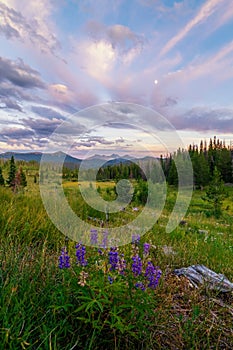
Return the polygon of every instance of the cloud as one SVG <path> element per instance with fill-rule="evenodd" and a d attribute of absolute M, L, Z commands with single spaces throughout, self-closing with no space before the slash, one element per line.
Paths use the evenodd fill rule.
<path fill-rule="evenodd" d="M 195 107 L 181 115 L 177 115 L 171 120 L 176 129 L 181 130 L 193 130 L 201 132 L 210 131 L 214 131 L 224 133 L 228 133 L 232 131 L 233 127 L 233 109 L 225 108 L 218 108 L 216 109 L 204 107 Z"/>
<path fill-rule="evenodd" d="M 122 137 L 121 137 L 115 140 L 116 145 L 117 144 L 121 143 L 125 143 L 127 141 Z"/>
<path fill-rule="evenodd" d="M 116 60 L 116 55 L 113 48 L 112 48 L 111 44 L 107 43 L 104 41 L 100 41 L 96 43 L 94 42 L 88 42 L 83 45 L 83 49 L 85 66 L 87 72 L 93 77 L 99 80 L 103 80 L 104 76 L 106 78 L 111 70 L 113 69 L 114 64 Z"/>
<path fill-rule="evenodd" d="M 7 97 L 0 97 L 0 108 L 3 109 L 11 109 L 16 110 L 20 112 L 22 112 L 22 108 L 21 107 L 18 103 Z"/>
<path fill-rule="evenodd" d="M 42 52 L 50 53 L 54 53 L 60 48 L 60 44 L 55 36 L 48 27 L 48 10 L 50 7 L 48 1 L 30 2 L 26 2 L 23 0 L 19 2 L 17 1 L 9 0 L 7 4 L 0 3 L 0 18 L 1 16 L 0 32 L 8 39 L 16 39 L 22 42 L 26 41 L 32 44 L 36 50 L 38 49 Z M 21 11 L 21 10 L 23 10 L 23 15 Z M 47 10 L 44 9 L 47 7 Z"/>
<path fill-rule="evenodd" d="M 60 120 L 65 119 L 64 115 L 63 115 L 59 112 L 53 109 L 54 108 L 50 108 L 39 106 L 32 106 L 31 109 L 33 112 L 42 117 L 49 118 L 47 119 L 52 119 L 54 118 L 58 120 Z"/>
<path fill-rule="evenodd" d="M 51 119 L 42 118 L 32 119 L 34 118 L 30 118 L 26 119 L 23 119 L 24 126 L 28 128 L 26 129 L 31 129 L 36 136 L 40 138 L 47 137 L 49 137 L 61 123 L 61 120 L 59 120 L 55 118 Z"/>
<path fill-rule="evenodd" d="M 91 89 L 91 87 L 86 84 L 84 79 L 77 82 L 74 77 L 74 73 L 70 78 L 70 71 L 63 70 L 68 73 L 65 78 L 69 83 L 70 87 L 64 84 L 52 84 L 48 86 L 48 91 L 52 99 L 53 104 L 58 107 L 59 107 L 63 110 L 67 111 L 69 113 L 76 113 L 78 109 L 86 107 L 98 103 L 97 93 Z M 90 69 L 92 69 L 91 66 L 91 60 L 90 63 Z M 97 73 L 98 75 L 98 70 Z"/>
<path fill-rule="evenodd" d="M 165 97 L 164 101 L 161 105 L 160 107 L 169 107 L 174 106 L 178 103 L 177 98 L 171 97 Z"/>
<path fill-rule="evenodd" d="M 8 81 L 17 86 L 28 89 L 35 88 L 41 88 L 39 89 L 45 88 L 45 84 L 42 81 L 38 72 L 27 65 L 22 61 L 24 60 L 19 59 L 16 61 L 0 57 L 0 82 L 4 81 Z"/>
<path fill-rule="evenodd" d="M 210 56 L 200 56 L 196 58 L 180 70 L 175 71 L 172 74 L 168 73 L 164 80 L 166 81 L 167 86 L 175 84 L 177 90 L 177 86 L 181 84 L 187 89 L 189 82 L 194 83 L 198 79 L 202 79 L 206 76 L 210 77 L 208 81 L 202 81 L 202 85 L 209 85 L 209 81 L 215 81 L 219 82 L 230 79 L 233 74 L 232 63 L 233 41 L 228 43 L 219 50 Z"/>
<path fill-rule="evenodd" d="M 31 130 L 23 128 L 17 128 L 13 127 L 11 128 L 5 128 L 0 131 L 0 137 L 1 141 L 4 141 L 13 142 L 17 140 L 23 140 L 28 139 L 26 140 L 30 141 L 34 135 L 34 132 Z"/>
<path fill-rule="evenodd" d="M 110 141 L 101 136 L 92 136 L 84 138 L 82 136 L 81 142 L 85 142 L 95 144 L 93 145 L 99 144 L 110 145 L 114 144 L 114 141 Z"/>
<path fill-rule="evenodd" d="M 181 31 L 169 40 L 167 44 L 163 47 L 160 53 L 160 56 L 164 56 L 166 54 L 178 43 L 185 38 L 188 33 L 196 26 L 204 21 L 216 11 L 217 9 L 225 0 L 208 0 L 200 9 L 197 14 L 192 20 L 187 23 L 185 27 L 181 29 Z"/>
<path fill-rule="evenodd" d="M 111 26 L 107 26 L 96 21 L 89 21 L 85 27 L 85 31 L 87 35 L 87 38 L 81 39 L 79 43 L 74 41 L 75 53 L 75 58 L 84 71 L 91 77 L 94 78 L 102 84 L 109 86 L 115 78 L 116 71 L 119 71 L 122 67 L 126 66 L 128 67 L 141 53 L 143 49 L 145 40 L 144 37 L 135 33 L 128 27 L 123 25 L 117 24 Z"/>
<path fill-rule="evenodd" d="M 114 141 L 107 140 L 103 137 L 99 136 L 92 136 L 94 137 L 82 138 L 78 141 L 74 142 L 73 147 L 74 150 L 78 148 L 83 147 L 88 148 L 97 147 L 100 145 L 105 145 L 109 146 L 114 144 Z"/>
<path fill-rule="evenodd" d="M 86 30 L 90 37 L 95 41 L 99 41 L 103 40 L 111 44 L 112 48 L 115 49 L 117 48 L 124 53 L 132 49 L 132 47 L 138 47 L 142 50 L 145 39 L 142 35 L 139 35 L 135 33 L 128 27 L 120 24 L 116 24 L 111 26 L 107 26 L 101 23 L 100 23 L 93 20 L 88 22 L 86 26 Z"/>

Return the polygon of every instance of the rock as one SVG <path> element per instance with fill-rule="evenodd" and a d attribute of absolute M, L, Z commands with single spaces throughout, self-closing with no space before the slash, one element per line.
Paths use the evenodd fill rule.
<path fill-rule="evenodd" d="M 230 282 L 223 274 L 219 274 L 209 269 L 203 265 L 193 265 L 189 267 L 177 269 L 173 271 L 175 275 L 180 276 L 184 276 L 189 279 L 189 280 L 197 289 L 199 285 L 203 285 L 207 287 L 212 290 L 216 290 L 222 292 L 232 292 L 233 290 L 233 283 Z"/>
<path fill-rule="evenodd" d="M 199 228 L 198 233 L 208 235 L 208 230 L 204 230 L 200 229 Z"/>

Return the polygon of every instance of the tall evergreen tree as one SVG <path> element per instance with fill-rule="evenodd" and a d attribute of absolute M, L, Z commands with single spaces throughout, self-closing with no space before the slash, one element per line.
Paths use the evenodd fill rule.
<path fill-rule="evenodd" d="M 19 170 L 20 178 L 20 186 L 24 188 L 27 186 L 27 182 L 25 172 L 24 174 L 23 170 L 21 166 Z"/>
<path fill-rule="evenodd" d="M 221 173 L 223 181 L 226 183 L 232 182 L 232 163 L 231 152 L 225 147 L 218 151 L 219 154 L 217 158 L 217 164 L 218 169 Z"/>
<path fill-rule="evenodd" d="M 16 167 L 15 163 L 14 156 L 12 156 L 10 162 L 10 167 L 8 176 L 7 183 L 10 187 L 14 187 L 16 174 Z"/>
<path fill-rule="evenodd" d="M 213 213 L 216 218 L 220 217 L 222 213 L 222 206 L 223 200 L 227 195 L 226 190 L 224 186 L 224 183 L 221 177 L 221 173 L 219 171 L 216 166 L 215 166 L 213 174 L 213 177 L 206 192 L 206 195 L 202 198 L 212 204 L 213 208 Z"/>
<path fill-rule="evenodd" d="M 0 185 L 3 186 L 5 185 L 5 181 L 2 173 L 2 169 L 0 166 Z"/>

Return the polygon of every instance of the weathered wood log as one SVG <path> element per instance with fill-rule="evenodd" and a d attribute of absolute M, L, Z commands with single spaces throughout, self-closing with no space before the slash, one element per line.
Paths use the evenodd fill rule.
<path fill-rule="evenodd" d="M 228 280 L 223 274 L 219 274 L 207 268 L 206 266 L 202 265 L 193 265 L 186 268 L 175 269 L 173 272 L 178 276 L 185 276 L 190 281 L 193 286 L 197 288 L 201 285 L 203 285 L 212 290 L 216 290 L 222 292 L 232 292 L 233 290 L 233 283 Z"/>

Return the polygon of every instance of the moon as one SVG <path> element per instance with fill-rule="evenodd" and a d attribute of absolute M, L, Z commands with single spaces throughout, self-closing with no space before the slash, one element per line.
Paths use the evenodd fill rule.
<path fill-rule="evenodd" d="M 157 85 L 158 84 L 158 80 L 156 80 L 158 79 L 154 80 L 154 84 Z"/>

